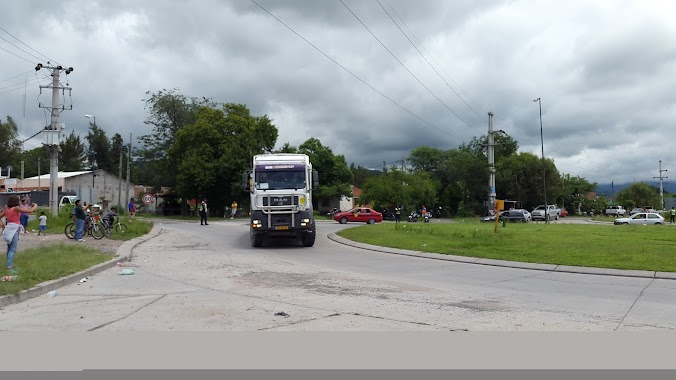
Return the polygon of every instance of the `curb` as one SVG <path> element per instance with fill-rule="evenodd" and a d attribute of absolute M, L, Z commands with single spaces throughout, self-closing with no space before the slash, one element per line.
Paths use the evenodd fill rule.
<path fill-rule="evenodd" d="M 340 244 L 362 249 L 386 253 L 430 259 L 463 263 L 531 270 L 536 270 L 550 272 L 584 274 L 603 275 L 608 276 L 629 277 L 659 279 L 676 280 L 676 273 L 672 272 L 642 271 L 644 270 L 625 270 L 602 268 L 581 267 L 550 264 L 531 263 L 461 256 L 449 255 L 384 247 L 356 242 L 341 237 L 334 233 L 330 233 L 326 236 L 331 240 Z"/>
<path fill-rule="evenodd" d="M 132 249 L 138 245 L 158 235 L 161 229 L 158 224 L 154 224 L 152 230 L 147 234 L 125 242 L 119 247 L 114 258 L 79 272 L 54 280 L 41 283 L 29 289 L 23 290 L 16 294 L 6 295 L 0 297 L 0 308 L 11 304 L 23 302 L 62 287 L 68 285 L 78 282 L 81 278 L 91 276 L 105 270 L 116 266 L 118 262 L 125 261 L 129 261 L 132 256 Z"/>

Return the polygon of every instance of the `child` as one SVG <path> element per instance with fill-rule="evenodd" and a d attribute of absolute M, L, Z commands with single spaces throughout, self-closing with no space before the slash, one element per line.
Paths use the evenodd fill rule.
<path fill-rule="evenodd" d="M 47 223 L 47 218 L 45 215 L 44 211 L 42 211 L 40 212 L 39 221 L 39 230 L 38 235 L 46 235 Z"/>

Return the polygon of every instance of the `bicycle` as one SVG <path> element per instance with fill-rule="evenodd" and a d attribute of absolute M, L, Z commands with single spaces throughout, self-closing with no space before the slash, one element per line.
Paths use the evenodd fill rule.
<path fill-rule="evenodd" d="M 115 231 L 115 232 L 122 233 L 126 233 L 128 229 L 126 225 L 120 222 L 120 218 L 119 215 L 115 215 L 113 222 L 111 223 L 109 219 L 103 219 L 103 224 L 109 233 L 106 234 L 109 235 L 111 234 L 114 227 Z"/>
<path fill-rule="evenodd" d="M 86 218 L 84 230 L 84 234 L 91 236 L 95 239 L 98 240 L 102 239 L 105 235 L 105 230 L 100 221 L 99 215 L 90 215 Z M 66 225 L 64 231 L 65 235 L 70 239 L 75 239 L 76 227 L 76 223 L 70 223 Z"/>

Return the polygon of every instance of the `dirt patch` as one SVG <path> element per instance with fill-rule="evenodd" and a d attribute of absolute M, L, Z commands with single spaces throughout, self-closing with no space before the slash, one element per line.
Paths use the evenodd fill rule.
<path fill-rule="evenodd" d="M 84 236 L 85 243 L 79 243 L 72 239 L 67 238 L 64 233 L 59 233 L 52 231 L 45 236 L 41 235 L 37 235 L 37 232 L 31 232 L 21 235 L 20 239 L 18 253 L 28 249 L 60 243 L 73 244 L 84 244 L 89 247 L 97 249 L 103 252 L 115 253 L 124 242 L 120 240 L 114 240 L 104 237 L 103 239 L 97 240 L 90 236 Z"/>

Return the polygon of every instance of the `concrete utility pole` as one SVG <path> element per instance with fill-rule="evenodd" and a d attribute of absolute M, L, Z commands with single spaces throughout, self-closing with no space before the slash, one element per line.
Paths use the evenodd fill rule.
<path fill-rule="evenodd" d="M 541 102 L 541 98 L 538 98 L 533 101 L 537 101 L 539 105 L 540 130 L 541 134 L 542 159 L 543 184 L 544 199 L 545 215 L 545 223 L 549 223 L 549 217 L 547 200 L 546 185 L 546 173 L 545 162 L 544 149 L 543 134 L 542 119 Z"/>
<path fill-rule="evenodd" d="M 127 203 L 130 198 L 129 193 L 130 170 L 131 151 L 132 147 L 131 145 L 132 139 L 132 133 L 130 133 L 130 137 L 128 147 L 127 167 L 126 176 L 126 192 L 125 203 Z M 126 208 L 126 205 L 123 204 L 122 207 Z"/>
<path fill-rule="evenodd" d="M 41 157 L 38 157 L 38 187 L 40 191 L 42 190 L 41 187 L 41 178 L 40 180 L 41 174 L 41 170 L 40 165 L 41 161 Z"/>
<path fill-rule="evenodd" d="M 51 123 L 44 131 L 47 137 L 47 145 L 49 150 L 50 160 L 50 187 L 49 192 L 50 206 L 50 210 L 53 216 L 58 216 L 58 154 L 60 150 L 59 141 L 60 143 L 60 134 L 63 129 L 63 125 L 57 125 L 58 118 L 61 112 L 66 109 L 64 105 L 59 103 L 59 91 L 67 90 L 72 91 L 70 87 L 61 86 L 59 78 L 62 71 L 67 75 L 73 71 L 72 66 L 65 69 L 60 65 L 56 66 L 44 66 L 39 63 L 34 69 L 39 72 L 43 67 L 52 71 L 52 84 L 48 86 L 38 86 L 41 88 L 52 88 L 52 107 L 44 107 L 39 103 L 39 108 L 48 108 L 51 112 Z M 73 109 L 71 104 L 69 109 Z"/>
<path fill-rule="evenodd" d="M 488 143 L 487 150 L 489 169 L 489 192 L 488 196 L 489 208 L 494 207 L 496 198 L 495 173 L 494 149 L 493 122 L 493 113 L 489 111 L 488 116 Z"/>
<path fill-rule="evenodd" d="M 121 148 L 120 152 L 119 163 L 119 175 L 118 194 L 118 204 L 122 207 L 121 194 L 122 179 L 123 161 L 123 151 Z"/>
<path fill-rule="evenodd" d="M 659 177 L 654 177 L 652 178 L 657 179 L 659 178 L 660 182 L 660 210 L 664 210 L 664 205 L 663 184 L 663 179 L 667 179 L 669 177 L 663 176 L 662 177 L 662 172 L 665 172 L 669 170 L 664 169 L 664 171 L 661 167 L 661 160 L 659 160 Z"/>

